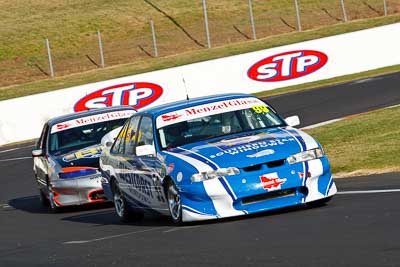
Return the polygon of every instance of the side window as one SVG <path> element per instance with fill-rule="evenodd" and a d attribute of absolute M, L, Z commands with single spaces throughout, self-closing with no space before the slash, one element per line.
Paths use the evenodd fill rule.
<path fill-rule="evenodd" d="M 129 121 L 127 121 L 124 126 L 121 130 L 116 139 L 113 146 L 112 147 L 110 151 L 110 152 L 116 154 L 120 154 L 124 152 L 122 151 L 125 138 L 126 132 L 127 132 L 127 128 L 129 124 Z"/>
<path fill-rule="evenodd" d="M 125 139 L 125 154 L 135 154 L 135 145 L 137 133 L 138 123 L 139 125 L 140 116 L 135 116 L 130 119 L 129 128 L 127 129 L 127 133 Z"/>
<path fill-rule="evenodd" d="M 153 130 L 153 126 L 152 119 L 149 117 L 143 117 L 141 121 L 138 133 L 138 137 L 137 144 L 138 146 L 147 145 L 154 145 Z"/>
<path fill-rule="evenodd" d="M 42 131 L 41 135 L 37 143 L 37 148 L 39 149 L 46 150 L 47 143 L 47 139 L 49 128 L 48 124 L 45 124 Z"/>

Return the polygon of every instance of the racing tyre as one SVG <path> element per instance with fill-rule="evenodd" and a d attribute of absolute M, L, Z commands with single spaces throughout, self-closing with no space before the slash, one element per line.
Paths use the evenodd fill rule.
<path fill-rule="evenodd" d="M 181 225 L 182 223 L 182 207 L 181 198 L 178 190 L 175 185 L 171 182 L 170 182 L 167 187 L 167 198 L 169 211 L 172 219 L 173 223 L 177 225 Z"/>
<path fill-rule="evenodd" d="M 42 206 L 46 207 L 49 207 L 50 204 L 48 199 L 45 194 L 44 194 L 42 190 L 39 189 L 39 196 L 40 204 L 41 202 Z"/>
<path fill-rule="evenodd" d="M 57 206 L 54 200 L 54 195 L 52 191 L 50 191 L 49 196 L 49 200 L 48 198 L 50 211 L 53 213 L 56 213 L 60 212 L 60 207 Z"/>
<path fill-rule="evenodd" d="M 114 181 L 113 186 L 113 197 L 115 210 L 121 222 L 137 221 L 143 218 L 143 212 L 137 211 L 134 212 L 130 210 L 128 205 L 122 192 L 119 187 L 118 183 Z"/>

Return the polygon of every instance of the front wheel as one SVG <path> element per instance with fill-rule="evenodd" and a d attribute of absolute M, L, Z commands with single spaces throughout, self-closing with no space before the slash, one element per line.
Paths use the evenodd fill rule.
<path fill-rule="evenodd" d="M 50 206 L 49 200 L 45 194 L 40 188 L 39 191 L 39 197 L 40 203 L 41 203 L 43 207 L 49 207 L 49 204 Z"/>
<path fill-rule="evenodd" d="M 49 197 L 49 205 L 50 203 L 49 207 L 51 212 L 54 213 L 59 213 L 60 211 L 60 207 L 56 205 L 54 198 L 54 193 L 51 191 L 50 190 Z"/>
<path fill-rule="evenodd" d="M 113 182 L 113 197 L 115 210 L 121 222 L 127 222 L 135 220 L 139 220 L 143 218 L 143 213 L 138 211 L 134 212 L 130 211 L 124 196 L 117 182 Z"/>
<path fill-rule="evenodd" d="M 178 225 L 182 224 L 182 207 L 181 198 L 178 190 L 175 185 L 171 182 L 168 185 L 167 190 L 168 208 L 174 224 Z"/>

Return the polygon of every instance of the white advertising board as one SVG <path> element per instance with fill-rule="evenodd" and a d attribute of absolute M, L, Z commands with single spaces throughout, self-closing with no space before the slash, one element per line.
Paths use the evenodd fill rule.
<path fill-rule="evenodd" d="M 186 93 L 191 98 L 216 94 L 242 92 L 253 93 L 356 73 L 393 65 L 400 64 L 400 54 L 398 50 L 400 46 L 400 23 L 299 43 L 244 54 L 152 72 L 63 89 L 51 92 L 13 99 L 0 102 L 0 145 L 12 142 L 30 139 L 38 137 L 44 122 L 53 117 L 79 111 L 113 105 L 131 105 L 138 109 L 149 107 L 169 102 L 186 99 Z"/>

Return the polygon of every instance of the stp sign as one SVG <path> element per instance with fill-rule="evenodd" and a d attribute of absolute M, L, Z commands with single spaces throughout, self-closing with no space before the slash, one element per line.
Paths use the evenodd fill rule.
<path fill-rule="evenodd" d="M 328 59 L 327 55 L 321 52 L 312 50 L 299 50 L 279 54 L 268 57 L 254 64 L 248 71 L 248 76 L 255 81 L 268 82 L 284 81 L 301 77 L 312 73 L 323 67 L 327 63 Z"/>
<path fill-rule="evenodd" d="M 81 99 L 75 104 L 74 109 L 75 112 L 83 111 L 93 109 L 106 107 L 111 106 L 128 105 L 134 108 L 138 109 L 146 106 L 154 102 L 162 95 L 163 91 L 162 87 L 158 85 L 153 83 L 143 82 L 138 82 L 136 83 L 128 83 L 111 86 L 91 93 Z"/>

